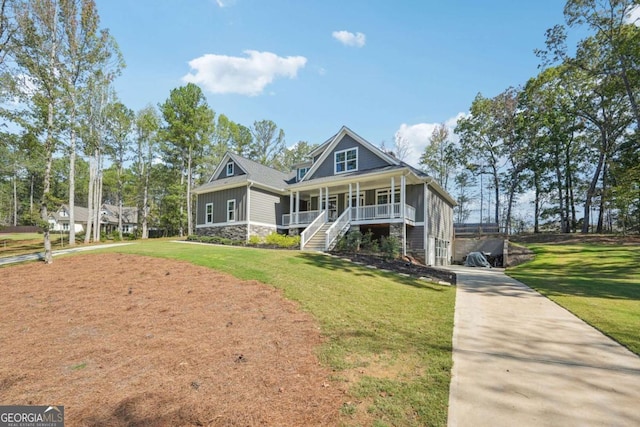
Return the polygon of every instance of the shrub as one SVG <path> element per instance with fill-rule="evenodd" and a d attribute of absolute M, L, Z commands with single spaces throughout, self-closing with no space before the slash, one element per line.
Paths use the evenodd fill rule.
<path fill-rule="evenodd" d="M 380 250 L 382 253 L 385 260 L 389 260 L 394 259 L 398 257 L 400 253 L 400 244 L 397 238 L 393 236 L 384 237 L 382 236 L 380 244 Z"/>
<path fill-rule="evenodd" d="M 299 247 L 300 243 L 300 236 L 289 236 L 273 232 L 265 237 L 265 243 L 268 245 L 276 246 L 276 247 L 289 249 Z"/>
<path fill-rule="evenodd" d="M 336 250 L 342 252 L 359 252 L 362 239 L 362 233 L 358 230 L 352 230 L 348 232 L 348 233 L 341 237 L 336 246 Z"/>
<path fill-rule="evenodd" d="M 379 245 L 377 240 L 375 239 L 371 230 L 369 230 L 363 235 L 360 247 L 365 252 L 375 253 L 379 251 Z"/>
<path fill-rule="evenodd" d="M 256 235 L 251 235 L 249 238 L 248 245 L 253 246 L 257 246 L 261 244 L 263 239 Z"/>

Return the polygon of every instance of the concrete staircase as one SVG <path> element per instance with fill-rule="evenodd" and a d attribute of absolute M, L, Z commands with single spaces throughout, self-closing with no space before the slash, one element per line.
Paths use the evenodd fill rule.
<path fill-rule="evenodd" d="M 326 245 L 326 232 L 328 228 L 330 228 L 333 222 L 327 222 L 318 230 L 306 244 L 303 250 L 308 251 L 318 251 L 322 252 L 326 250 L 325 243 Z"/>

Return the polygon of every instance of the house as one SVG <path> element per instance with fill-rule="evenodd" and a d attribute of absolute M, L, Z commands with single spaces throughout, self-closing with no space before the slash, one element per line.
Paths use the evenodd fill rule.
<path fill-rule="evenodd" d="M 107 204 L 102 204 L 100 212 L 100 221 L 101 231 L 107 233 L 111 233 L 117 230 L 118 226 L 118 206 Z M 49 215 L 50 230 L 55 231 L 70 232 L 69 209 L 68 205 L 63 204 L 57 210 Z M 123 207 L 122 220 L 122 233 L 133 233 L 137 227 L 137 207 Z M 74 228 L 76 233 L 85 231 L 88 220 L 88 208 L 80 206 L 74 206 Z"/>
<path fill-rule="evenodd" d="M 263 236 L 273 232 L 301 235 L 301 250 L 330 250 L 341 236 L 350 230 L 370 231 L 376 236 L 394 236 L 401 242 L 403 254 L 411 254 L 431 265 L 450 264 L 453 235 L 453 209 L 456 201 L 429 176 L 376 147 L 345 126 L 340 131 L 311 152 L 309 161 L 298 165 L 290 174 L 285 174 L 230 152 L 226 154 L 207 183 L 197 188 L 196 233 L 200 235 L 216 235 L 238 240 L 248 240 L 252 235 Z"/>
<path fill-rule="evenodd" d="M 69 205 L 63 204 L 54 212 L 49 215 L 50 230 L 60 232 L 70 232 Z M 88 210 L 86 207 L 74 206 L 74 229 L 76 233 L 84 232 L 85 230 L 88 219 Z"/>

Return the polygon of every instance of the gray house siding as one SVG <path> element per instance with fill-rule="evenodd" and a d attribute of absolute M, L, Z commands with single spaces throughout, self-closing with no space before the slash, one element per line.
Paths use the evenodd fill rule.
<path fill-rule="evenodd" d="M 250 221 L 268 224 L 281 225 L 281 220 L 283 212 L 283 205 L 282 201 L 284 198 L 278 195 L 259 188 L 251 188 L 250 199 Z"/>
<path fill-rule="evenodd" d="M 388 163 L 349 136 L 350 135 L 345 135 L 323 162 L 309 179 L 313 179 L 326 177 L 334 175 L 335 159 L 335 152 L 347 149 L 358 147 L 358 171 L 361 171 L 380 168 L 388 166 Z"/>
<path fill-rule="evenodd" d="M 213 223 L 223 223 L 227 222 L 227 200 L 236 199 L 236 217 L 235 221 L 242 221 L 246 220 L 246 188 L 245 186 L 208 193 L 198 195 L 196 225 L 206 224 L 206 204 L 213 203 Z"/>
<path fill-rule="evenodd" d="M 407 248 L 409 251 L 420 250 L 424 249 L 424 226 L 407 226 Z"/>
<path fill-rule="evenodd" d="M 223 164 L 220 172 L 214 178 L 214 180 L 217 180 L 231 177 L 232 176 L 238 176 L 247 174 L 234 162 L 232 161 Z M 228 163 L 233 163 L 234 165 L 234 174 L 229 176 L 227 176 L 226 172 L 226 168 Z"/>
<path fill-rule="evenodd" d="M 406 204 L 407 204 L 415 208 L 416 214 L 415 222 L 424 222 L 424 184 L 418 184 L 416 185 L 407 185 L 406 190 Z"/>
<path fill-rule="evenodd" d="M 428 210 L 429 214 L 427 219 L 429 236 L 449 241 L 453 241 L 453 207 L 448 203 L 438 194 L 433 191 L 429 187 L 428 194 Z"/>

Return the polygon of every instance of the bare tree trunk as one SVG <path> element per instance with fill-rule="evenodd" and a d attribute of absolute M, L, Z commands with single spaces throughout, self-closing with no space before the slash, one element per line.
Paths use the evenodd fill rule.
<path fill-rule="evenodd" d="M 192 171 L 192 149 L 190 145 L 188 154 L 187 177 L 187 214 L 188 218 L 187 223 L 187 231 L 188 235 L 193 234 L 193 229 L 192 222 L 193 224 L 192 213 L 192 200 L 191 193 Z"/>
<path fill-rule="evenodd" d="M 69 168 L 69 242 L 69 246 L 75 246 L 75 174 L 76 152 L 76 136 L 74 128 L 75 113 L 72 110 L 70 117 L 70 124 L 71 128 L 70 139 Z"/>
<path fill-rule="evenodd" d="M 30 210 L 29 212 L 31 220 L 33 217 L 33 208 L 34 188 L 34 176 L 32 172 L 31 176 L 30 191 Z"/>
<path fill-rule="evenodd" d="M 102 178 L 103 180 L 102 173 L 103 168 L 102 163 L 102 156 L 100 151 L 98 148 L 97 153 L 97 179 L 94 199 L 96 212 L 95 213 L 96 223 L 95 227 L 94 242 L 99 242 L 101 239 L 101 221 L 102 191 Z"/>
<path fill-rule="evenodd" d="M 142 211 L 142 238 L 145 239 L 149 238 L 148 231 L 148 214 L 149 210 L 148 203 L 148 192 L 150 177 L 150 171 L 151 153 L 149 153 L 149 163 L 146 167 L 144 174 L 144 181 Z"/>
<path fill-rule="evenodd" d="M 94 210 L 94 188 L 96 175 L 95 168 L 95 162 L 93 157 L 90 158 L 89 173 L 88 193 L 87 214 L 87 222 L 86 226 L 84 242 L 89 243 L 91 239 L 93 228 L 94 218 L 93 214 Z"/>
<path fill-rule="evenodd" d="M 604 153 L 604 149 L 601 150 L 595 172 L 591 180 L 590 185 L 587 191 L 586 198 L 584 206 L 584 213 L 582 229 L 582 233 L 586 235 L 589 231 L 590 221 L 590 211 L 592 203 L 592 199 L 595 194 L 596 189 L 602 169 L 605 155 Z M 602 138 L 606 138 L 603 132 Z M 602 145 L 606 148 L 606 143 Z"/>
<path fill-rule="evenodd" d="M 15 173 L 13 179 L 13 200 L 14 198 L 13 205 L 13 225 L 17 227 L 18 221 L 17 222 L 18 213 L 18 207 L 17 186 L 17 173 Z"/>
<path fill-rule="evenodd" d="M 53 263 L 48 217 L 47 205 L 50 192 L 50 179 L 52 166 L 53 144 L 53 105 L 50 101 L 48 108 L 47 138 L 45 144 L 45 150 L 46 156 L 43 192 L 40 211 L 41 213 L 41 219 L 43 223 L 44 257 L 44 261 L 47 265 Z"/>

